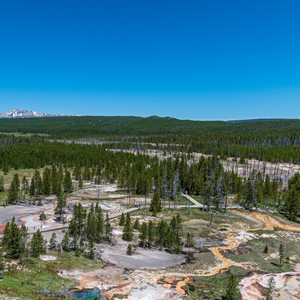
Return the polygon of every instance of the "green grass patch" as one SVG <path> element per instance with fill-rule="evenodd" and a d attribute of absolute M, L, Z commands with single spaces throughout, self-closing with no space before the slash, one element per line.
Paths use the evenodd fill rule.
<path fill-rule="evenodd" d="M 192 262 L 193 263 L 174 266 L 172 266 L 168 268 L 167 269 L 168 272 L 173 272 L 188 273 L 192 274 L 196 272 L 200 274 L 201 273 L 206 272 L 204 271 L 215 266 L 216 264 L 216 260 L 213 254 L 209 251 L 206 252 L 196 253 L 194 255 L 194 259 L 196 259 Z"/>
<path fill-rule="evenodd" d="M 285 224 L 293 226 L 298 226 L 299 228 L 300 224 L 299 222 L 294 222 L 289 220 L 282 214 L 278 213 L 274 213 L 273 215 L 272 213 L 272 217 L 273 217 L 282 223 Z"/>
<path fill-rule="evenodd" d="M 251 263 L 259 269 L 268 272 L 276 273 L 279 272 L 285 272 L 292 271 L 294 265 L 288 262 L 284 263 L 283 267 L 279 267 L 279 259 L 277 256 L 279 249 L 280 243 L 284 244 L 285 254 L 285 259 L 292 256 L 299 255 L 300 242 L 292 239 L 279 237 L 275 239 L 271 237 L 260 237 L 259 239 L 255 239 L 248 242 L 240 245 L 241 248 L 246 247 L 251 250 L 246 253 L 240 254 L 233 254 L 227 253 L 226 256 L 230 259 L 237 262 L 247 262 Z M 277 234 L 273 231 L 262 231 L 260 232 L 255 232 L 258 234 L 268 234 L 272 235 Z M 265 246 L 268 246 L 268 253 L 263 253 Z"/>
<path fill-rule="evenodd" d="M 4 191 L 6 192 L 0 192 L 0 204 L 1 206 L 5 204 L 6 202 L 8 192 Z"/>
<path fill-rule="evenodd" d="M 228 272 L 211 277 L 194 277 L 193 283 L 189 286 L 185 286 L 184 289 L 189 290 L 192 295 L 185 298 L 187 300 L 205 299 L 210 300 L 221 300 L 223 296 L 225 296 L 229 278 L 232 273 L 237 277 L 237 282 L 241 281 L 248 274 L 242 268 L 231 267 Z"/>
<path fill-rule="evenodd" d="M 62 278 L 57 275 L 62 270 L 77 270 L 86 271 L 102 267 L 103 263 L 100 261 L 95 261 L 84 258 L 74 256 L 73 253 L 67 254 L 59 255 L 56 261 L 44 261 L 37 259 L 24 264 L 21 270 L 14 269 L 6 272 L 3 275 L 4 280 L 0 281 L 0 290 L 5 291 L 5 294 L 0 294 L 0 300 L 2 295 L 10 297 L 22 297 L 22 299 L 36 299 L 40 296 L 43 300 L 48 298 L 41 291 L 46 291 L 50 293 L 59 291 L 64 292 L 68 290 L 76 285 L 76 281 Z M 57 254 L 53 252 L 52 255 Z"/>
<path fill-rule="evenodd" d="M 85 271 L 103 267 L 104 266 L 103 262 L 102 262 L 98 260 L 91 260 L 86 258 L 80 257 L 75 256 L 74 253 L 70 252 L 72 253 L 65 253 L 57 257 L 57 260 L 47 262 L 47 265 L 53 269 L 60 270 L 78 270 Z"/>
<path fill-rule="evenodd" d="M 22 270 L 14 270 L 4 273 L 4 279 L 0 283 L 0 289 L 6 292 L 6 296 L 13 297 L 22 297 L 22 299 L 37 299 L 38 296 L 46 296 L 41 294 L 41 290 L 46 290 L 50 292 L 48 293 L 54 292 L 63 291 L 72 287 L 77 283 L 73 280 L 64 279 L 58 276 L 56 272 L 45 262 L 38 260 L 33 261 L 33 262 L 25 264 Z"/>

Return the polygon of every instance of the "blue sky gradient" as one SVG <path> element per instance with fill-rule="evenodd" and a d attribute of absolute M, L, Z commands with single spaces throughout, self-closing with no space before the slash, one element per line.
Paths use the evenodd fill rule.
<path fill-rule="evenodd" d="M 300 2 L 295 0 L 209 1 L 195 0 L 178 1 L 158 0 L 62 1 L 17 1 L 1 1 L 0 8 L 0 112 L 16 108 L 24 108 L 55 113 L 99 115 L 137 115 L 144 116 L 155 115 L 194 119 L 295 118 L 300 118 L 300 20 L 299 16 Z"/>

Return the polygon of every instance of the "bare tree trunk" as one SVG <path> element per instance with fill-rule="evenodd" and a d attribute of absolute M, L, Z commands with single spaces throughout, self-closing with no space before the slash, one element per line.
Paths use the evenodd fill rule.
<path fill-rule="evenodd" d="M 263 177 L 265 181 L 266 175 L 266 161 L 263 161 Z"/>

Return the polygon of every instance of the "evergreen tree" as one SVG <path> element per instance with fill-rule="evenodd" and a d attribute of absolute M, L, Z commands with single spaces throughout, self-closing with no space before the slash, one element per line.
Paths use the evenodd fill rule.
<path fill-rule="evenodd" d="M 60 182 L 58 171 L 57 173 L 57 168 L 53 165 L 52 167 L 51 174 L 52 190 L 52 194 L 56 195 L 60 195 L 61 193 L 61 180 Z"/>
<path fill-rule="evenodd" d="M 3 276 L 2 276 L 5 266 L 4 262 L 3 261 L 3 256 L 1 251 L 0 253 L 0 279 L 3 279 Z"/>
<path fill-rule="evenodd" d="M 8 194 L 8 198 L 7 200 L 8 204 L 11 204 L 17 201 L 18 200 L 19 190 L 20 185 L 19 178 L 18 174 L 15 174 L 11 183 L 11 185 Z"/>
<path fill-rule="evenodd" d="M 145 248 L 147 239 L 147 225 L 144 221 L 141 226 L 140 234 L 139 236 L 140 242 L 140 246 L 144 248 Z"/>
<path fill-rule="evenodd" d="M 269 284 L 266 297 L 266 300 L 275 300 L 276 298 L 276 289 L 275 291 L 276 283 L 274 277 L 275 276 L 272 276 L 269 281 Z"/>
<path fill-rule="evenodd" d="M 125 219 L 125 215 L 123 212 L 120 218 L 119 224 L 120 226 L 124 226 L 125 225 L 126 217 Z"/>
<path fill-rule="evenodd" d="M 27 246 L 28 232 L 28 231 L 25 225 L 23 223 L 20 230 L 21 236 L 21 254 L 23 255 L 27 252 L 28 252 Z"/>
<path fill-rule="evenodd" d="M 5 177 L 1 176 L 0 181 L 0 192 L 4 192 L 4 178 Z"/>
<path fill-rule="evenodd" d="M 75 180 L 80 180 L 81 178 L 81 169 L 77 164 L 74 169 L 73 176 Z"/>
<path fill-rule="evenodd" d="M 84 170 L 83 175 L 83 179 L 87 181 L 90 181 L 91 179 L 91 175 L 90 170 L 87 166 Z"/>
<path fill-rule="evenodd" d="M 147 236 L 148 246 L 151 247 L 154 240 L 154 230 L 153 225 L 151 221 L 149 221 L 148 224 L 147 232 Z"/>
<path fill-rule="evenodd" d="M 126 241 L 131 241 L 133 237 L 133 233 L 132 228 L 131 221 L 129 213 L 127 213 L 126 216 L 126 218 L 123 232 L 122 239 Z"/>
<path fill-rule="evenodd" d="M 86 235 L 88 240 L 92 242 L 95 242 L 97 233 L 97 224 L 94 208 L 94 207 L 92 204 L 89 214 L 88 212 L 86 227 Z"/>
<path fill-rule="evenodd" d="M 42 212 L 39 217 L 39 220 L 44 221 L 48 218 L 47 217 L 45 213 L 43 212 Z"/>
<path fill-rule="evenodd" d="M 288 218 L 293 221 L 295 221 L 300 213 L 300 174 L 298 173 L 294 175 L 294 176 L 289 182 L 288 186 L 288 190 L 287 194 L 285 198 L 285 205 L 287 213 Z"/>
<path fill-rule="evenodd" d="M 139 221 L 139 219 L 137 219 L 134 221 L 133 228 L 133 229 L 138 230 L 139 230 L 140 226 Z"/>
<path fill-rule="evenodd" d="M 43 190 L 43 184 L 41 176 L 39 171 L 37 170 L 36 169 L 33 178 L 34 176 L 34 195 L 37 196 L 41 195 Z"/>
<path fill-rule="evenodd" d="M 61 244 L 63 250 L 67 252 L 68 252 L 72 249 L 70 249 L 70 243 L 69 234 L 68 230 L 65 234 Z"/>
<path fill-rule="evenodd" d="M 181 223 L 181 219 L 179 215 L 177 213 L 177 215 L 173 217 L 166 231 L 166 242 L 168 249 L 171 253 L 180 253 L 182 248 L 180 234 Z"/>
<path fill-rule="evenodd" d="M 167 228 L 168 226 L 166 222 L 167 221 L 161 220 L 158 225 L 157 232 L 157 239 L 156 241 L 160 248 L 161 249 L 165 246 L 166 242 Z"/>
<path fill-rule="evenodd" d="M 101 242 L 103 241 L 104 237 L 104 219 L 102 210 L 99 206 L 98 208 L 98 204 L 97 203 L 95 211 L 96 225 L 96 242 L 100 243 Z M 110 227 L 110 224 L 109 225 Z"/>
<path fill-rule="evenodd" d="M 52 233 L 49 243 L 49 249 L 52 250 L 56 248 L 57 244 L 57 238 L 56 233 Z"/>
<path fill-rule="evenodd" d="M 51 193 L 51 170 L 49 168 L 45 168 L 43 176 L 43 182 L 42 180 L 43 184 L 42 183 L 43 190 L 43 194 L 46 195 L 50 195 Z"/>
<path fill-rule="evenodd" d="M 19 229 L 15 221 L 14 217 L 11 222 L 12 223 L 7 223 L 3 234 L 2 244 L 4 251 L 5 251 L 8 258 L 19 259 L 23 253 L 24 253 L 27 234 L 26 227 Z"/>
<path fill-rule="evenodd" d="M 264 196 L 269 199 L 270 198 L 272 197 L 272 186 L 270 178 L 268 174 L 267 173 L 264 185 Z"/>
<path fill-rule="evenodd" d="M 284 252 L 284 248 L 283 244 L 280 244 L 279 249 L 279 265 L 282 267 L 283 266 L 285 253 Z"/>
<path fill-rule="evenodd" d="M 35 181 L 33 177 L 31 180 L 31 182 L 29 190 L 29 194 L 32 198 L 35 194 Z"/>
<path fill-rule="evenodd" d="M 233 275 L 231 275 L 229 279 L 227 288 L 226 293 L 226 300 L 238 300 L 239 298 L 239 292 L 238 290 L 236 277 Z"/>
<path fill-rule="evenodd" d="M 153 196 L 153 198 L 150 205 L 150 210 L 153 214 L 155 217 L 159 211 L 160 213 L 162 209 L 162 204 L 160 198 L 160 196 L 158 192 L 155 192 Z"/>
<path fill-rule="evenodd" d="M 69 193 L 73 192 L 73 187 L 71 175 L 69 171 L 67 170 L 65 170 L 65 173 L 63 183 L 64 191 L 65 193 Z"/>
<path fill-rule="evenodd" d="M 60 222 L 64 222 L 65 220 L 64 216 L 65 212 L 66 202 L 65 198 L 62 194 L 61 196 L 58 196 L 56 207 L 54 213 L 56 217 L 56 221 Z"/>
<path fill-rule="evenodd" d="M 111 240 L 112 232 L 112 227 L 109 221 L 109 217 L 107 212 L 106 216 L 105 231 L 105 236 L 107 241 L 110 241 Z"/>
<path fill-rule="evenodd" d="M 193 234 L 189 233 L 187 233 L 186 242 L 187 247 L 193 247 L 194 245 L 194 239 Z"/>
<path fill-rule="evenodd" d="M 79 189 L 82 189 L 83 187 L 83 182 L 81 176 L 80 176 L 78 185 Z"/>
<path fill-rule="evenodd" d="M 28 194 L 29 187 L 27 178 L 24 176 L 23 175 L 22 182 L 22 191 L 24 194 L 23 194 L 24 196 L 23 196 L 25 199 L 25 195 L 27 192 Z"/>
<path fill-rule="evenodd" d="M 127 248 L 126 254 L 130 256 L 134 253 L 133 252 L 131 244 L 129 244 Z"/>
<path fill-rule="evenodd" d="M 87 254 L 87 258 L 91 259 L 92 261 L 95 257 L 95 253 L 94 244 L 92 241 L 89 241 L 88 245 Z"/>
<path fill-rule="evenodd" d="M 32 239 L 30 245 L 30 252 L 33 257 L 37 257 L 42 254 L 46 253 L 46 242 L 43 237 L 39 229 L 33 234 Z"/>

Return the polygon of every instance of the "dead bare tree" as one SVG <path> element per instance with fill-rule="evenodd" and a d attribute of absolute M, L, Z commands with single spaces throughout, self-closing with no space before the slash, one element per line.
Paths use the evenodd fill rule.
<path fill-rule="evenodd" d="M 179 176 L 178 170 L 175 174 L 175 175 L 173 179 L 173 183 L 172 196 L 174 200 L 174 207 L 177 207 L 177 202 L 176 197 L 178 188 Z"/>

